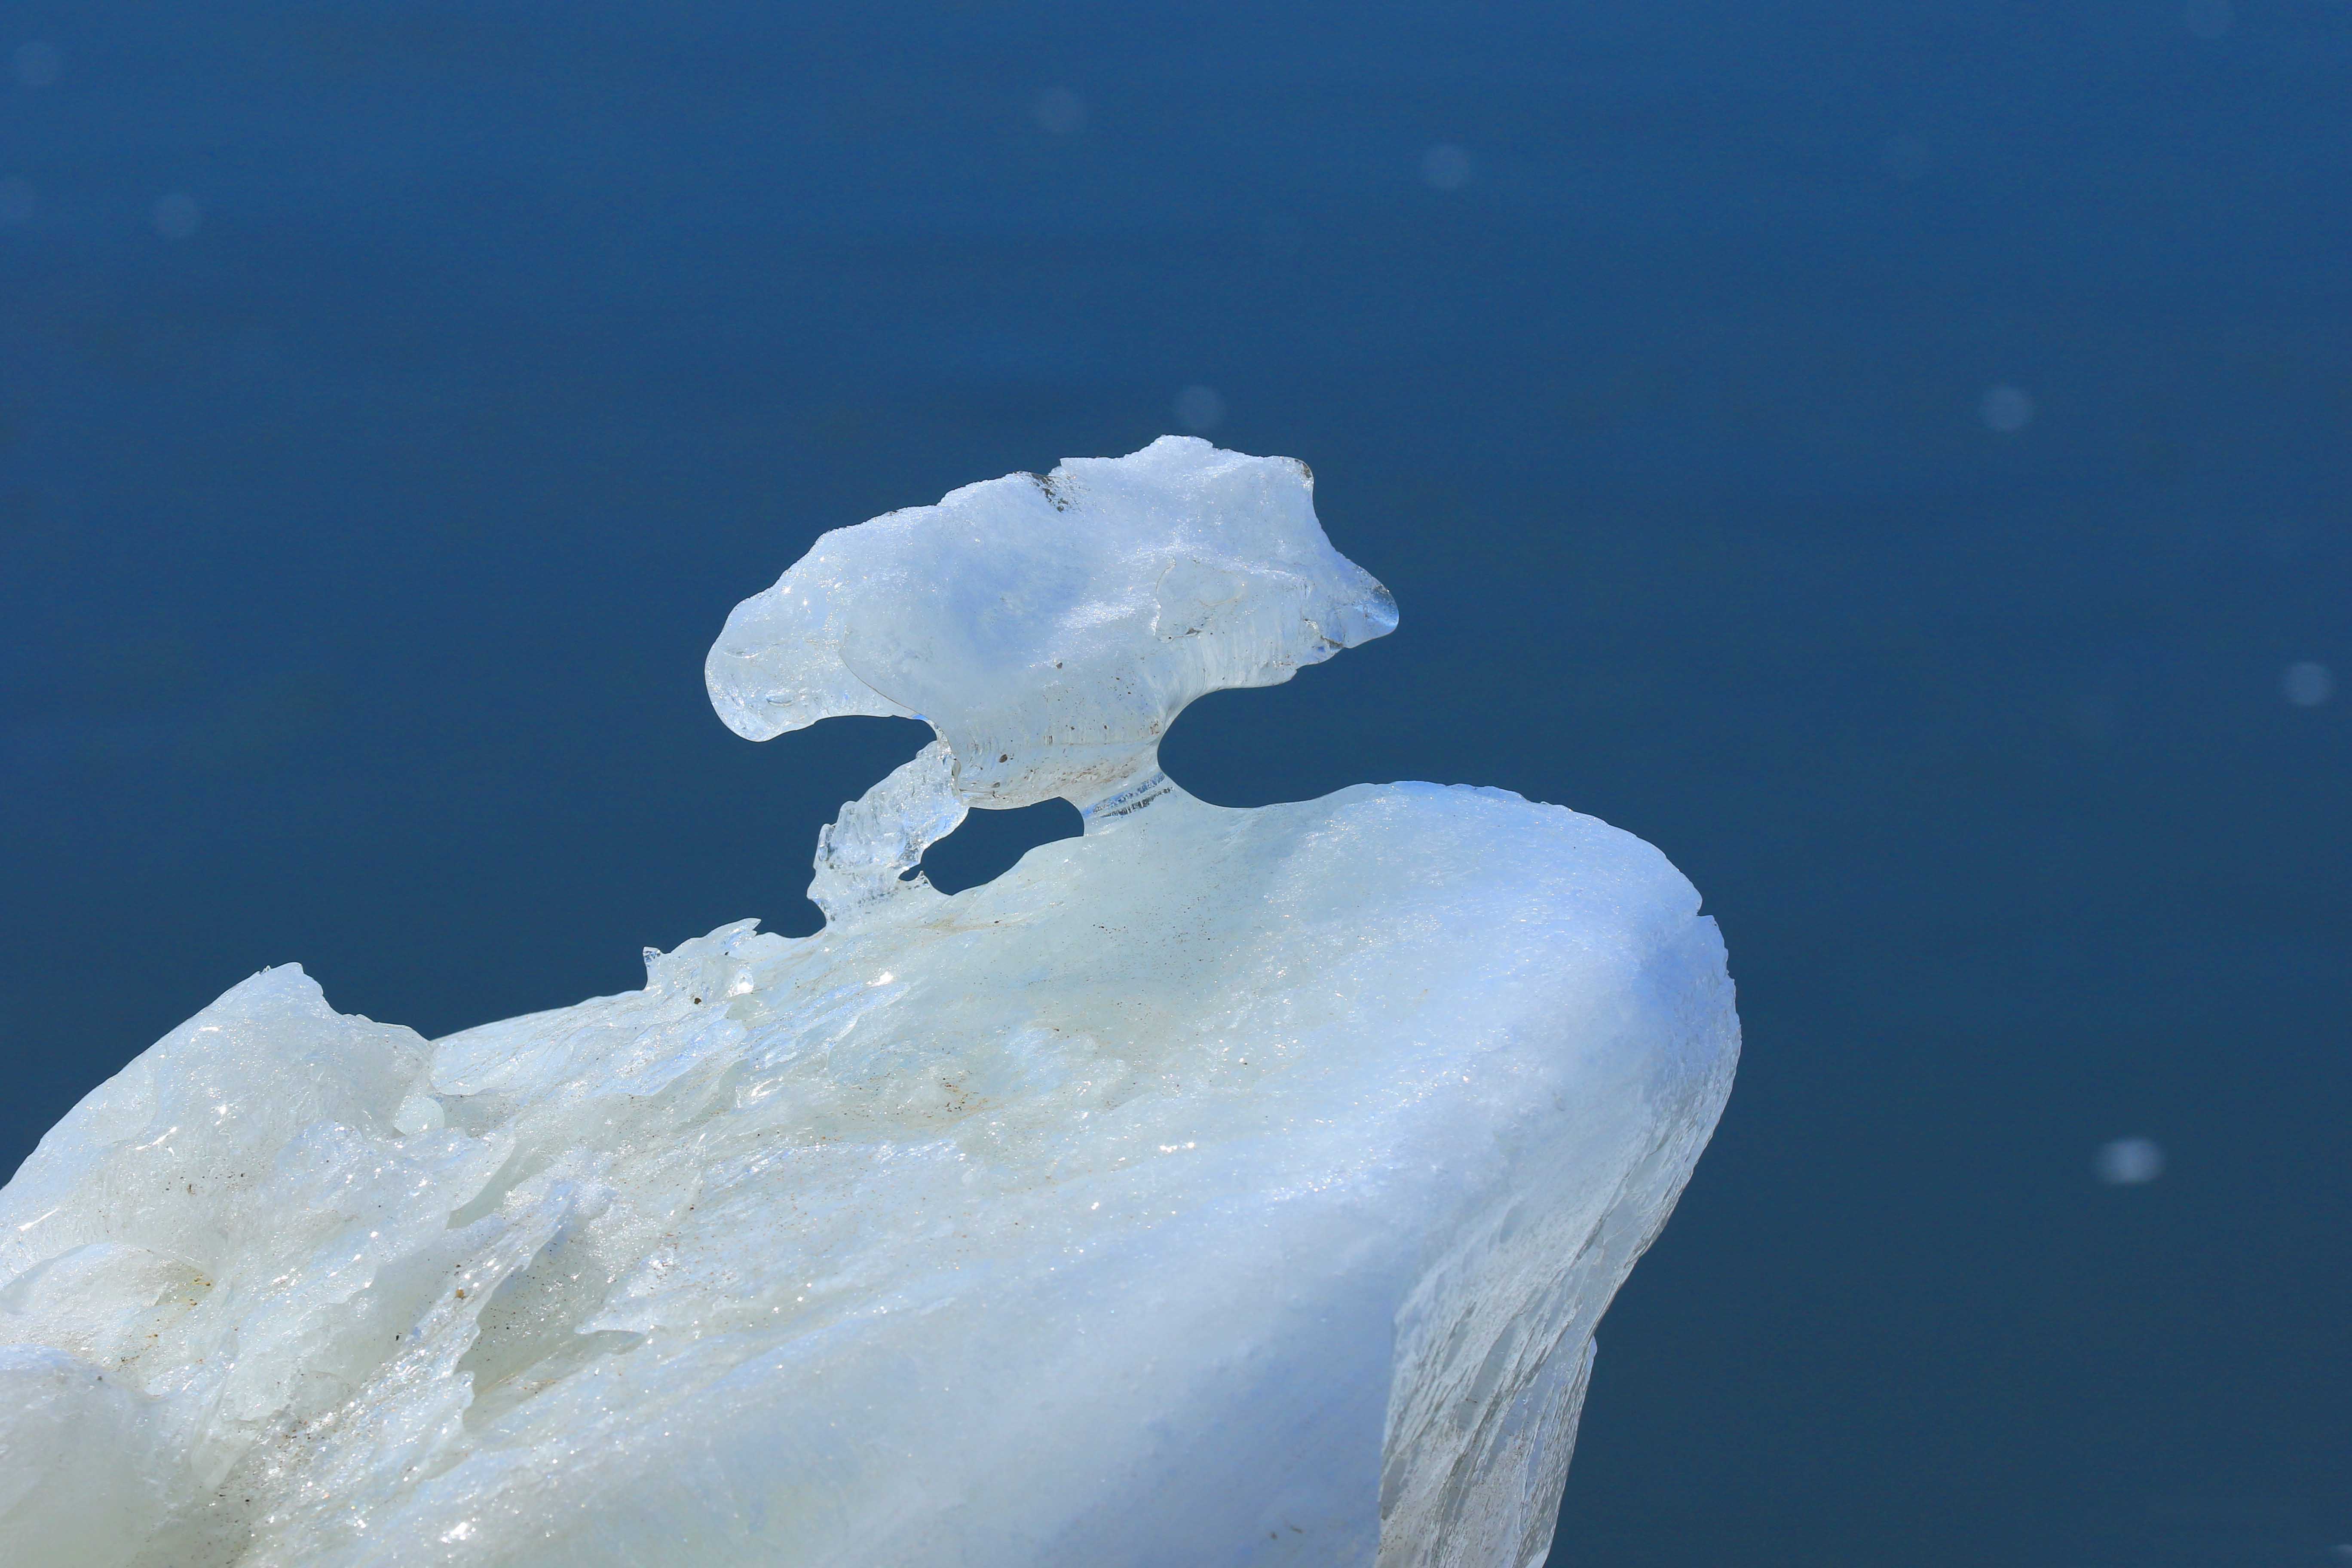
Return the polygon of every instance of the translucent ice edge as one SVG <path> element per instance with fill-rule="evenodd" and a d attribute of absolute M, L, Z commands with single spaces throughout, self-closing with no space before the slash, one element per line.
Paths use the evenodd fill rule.
<path fill-rule="evenodd" d="M 739 921 L 648 959 L 645 988 L 432 1041 L 333 1010 L 297 966 L 247 979 L 89 1095 L 0 1192 L 0 1562 L 111 1568 L 515 1565 L 1535 1564 L 1547 1552 L 1602 1309 L 1674 1205 L 1728 1093 L 1738 1035 L 1720 941 L 1689 886 L 1654 849 L 1593 819 L 1498 792 L 1402 784 L 1246 812 L 1204 805 L 1158 771 L 1159 735 L 1202 691 L 1271 682 L 1396 624 L 1389 595 L 1324 539 L 1303 466 L 1170 438 L 1132 456 L 989 482 L 834 534 L 731 616 L 707 668 L 719 714 L 755 739 L 847 712 L 919 714 L 939 737 L 821 834 L 812 889 L 827 927 L 793 942 Z M 908 873 L 971 806 L 1013 806 L 1061 794 L 1087 812 L 1087 836 L 1040 847 L 993 882 L 949 898 Z"/>

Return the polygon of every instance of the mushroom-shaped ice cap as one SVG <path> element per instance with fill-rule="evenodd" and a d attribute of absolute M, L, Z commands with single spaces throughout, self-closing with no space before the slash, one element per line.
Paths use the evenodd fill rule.
<path fill-rule="evenodd" d="M 954 755 L 956 794 L 974 805 L 1012 808 L 1062 795 L 1083 806 L 1151 765 L 1159 739 L 1185 705 L 1210 690 L 1281 683 L 1299 668 L 1394 629 L 1397 610 L 1388 590 L 1332 548 L 1313 511 L 1310 473 L 1295 459 L 1233 454 L 1197 438 L 1165 437 L 1127 458 L 1069 459 L 1045 477 L 1022 473 L 956 489 L 934 506 L 905 510 L 826 534 L 772 587 L 737 605 L 705 665 L 708 688 L 719 716 L 740 734 L 759 741 L 839 714 L 900 715 L 928 720 Z"/>

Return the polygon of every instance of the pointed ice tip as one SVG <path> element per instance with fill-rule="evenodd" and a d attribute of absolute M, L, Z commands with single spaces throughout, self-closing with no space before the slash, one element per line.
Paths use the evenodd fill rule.
<path fill-rule="evenodd" d="M 1372 580 L 1370 593 L 1359 606 L 1359 624 L 1360 627 L 1357 634 L 1344 639 L 1345 646 L 1354 647 L 1393 632 L 1399 624 L 1399 613 L 1394 596 L 1385 585 Z"/>
<path fill-rule="evenodd" d="M 1124 458 L 1069 458 L 1046 476 L 1016 474 L 956 489 L 935 506 L 902 510 L 827 534 L 772 587 L 736 606 L 705 668 L 713 706 L 736 732 L 759 740 L 840 714 L 923 715 L 954 755 L 956 794 L 971 805 L 1016 806 L 1059 795 L 1084 803 L 1139 771 L 1181 709 L 1209 690 L 1281 683 L 1299 668 L 1394 629 L 1397 607 L 1390 592 L 1332 548 L 1314 513 L 1311 477 L 1303 462 L 1224 451 L 1196 437 L 1164 437 Z"/>

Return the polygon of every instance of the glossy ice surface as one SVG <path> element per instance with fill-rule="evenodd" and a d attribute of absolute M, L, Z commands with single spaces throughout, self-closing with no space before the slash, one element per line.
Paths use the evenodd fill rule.
<path fill-rule="evenodd" d="M 1158 773 L 1157 736 L 1202 691 L 1269 682 L 1394 626 L 1393 602 L 1324 540 L 1303 468 L 1170 438 L 1132 456 L 1003 479 L 835 534 L 730 617 L 709 668 L 721 716 L 755 739 L 848 711 L 921 715 L 940 736 L 824 831 L 813 887 L 827 928 L 791 941 L 740 921 L 648 960 L 646 988 L 431 1041 L 333 1010 L 297 966 L 249 978 L 83 1101 L 0 1194 L 0 1558 L 71 1565 L 715 1564 L 1532 1564 L 1547 1552 L 1601 1311 L 1678 1195 L 1729 1089 L 1738 1037 L 1720 940 L 1688 884 L 1654 848 L 1591 818 L 1495 791 L 1400 784 L 1250 811 L 1208 806 Z M 994 882 L 947 897 L 911 870 L 967 811 L 1060 794 L 1087 811 L 1086 837 L 1038 847 Z"/>

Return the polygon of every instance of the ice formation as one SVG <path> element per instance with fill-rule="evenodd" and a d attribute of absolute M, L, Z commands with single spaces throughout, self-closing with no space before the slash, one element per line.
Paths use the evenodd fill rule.
<path fill-rule="evenodd" d="M 919 715 L 940 737 L 824 830 L 812 889 L 828 924 L 796 941 L 739 921 L 648 959 L 644 989 L 433 1040 L 336 1012 L 297 966 L 250 977 L 96 1089 L 50 1132 L 0 1200 L 0 1562 L 73 1568 L 396 1568 L 425 1564 L 1043 1568 L 1538 1564 L 1547 1553 L 1601 1310 L 1674 1204 L 1728 1092 L 1738 1037 L 1720 940 L 1690 886 L 1654 848 L 1591 818 L 1492 790 L 1400 784 L 1250 811 L 1208 806 L 1159 773 L 1156 741 L 1186 701 L 1214 688 L 1267 684 L 1395 625 L 1389 595 L 1325 540 L 1303 467 L 1166 438 L 1134 455 L 973 485 L 929 506 L 836 531 L 730 618 L 707 669 L 719 713 L 754 739 L 846 712 Z M 1037 847 L 993 882 L 947 897 L 913 868 L 967 811 L 1058 795 L 1085 811 L 1085 837 Z"/>

